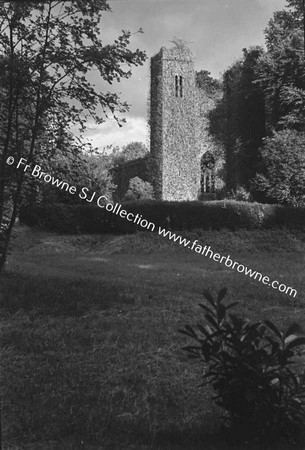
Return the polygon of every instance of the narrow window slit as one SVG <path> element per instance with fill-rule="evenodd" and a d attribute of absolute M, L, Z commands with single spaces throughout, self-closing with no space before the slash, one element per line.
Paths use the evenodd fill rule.
<path fill-rule="evenodd" d="M 175 94 L 177 98 L 179 95 L 179 88 L 178 79 L 178 75 L 175 75 Z"/>

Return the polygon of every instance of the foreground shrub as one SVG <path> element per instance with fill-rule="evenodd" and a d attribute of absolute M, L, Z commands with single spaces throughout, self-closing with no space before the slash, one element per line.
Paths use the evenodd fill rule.
<path fill-rule="evenodd" d="M 215 301 L 209 292 L 203 293 L 208 304 L 199 304 L 204 312 L 205 322 L 194 327 L 188 326 L 179 331 L 196 341 L 196 345 L 190 345 L 184 348 L 191 357 L 200 358 L 204 361 L 206 367 L 203 381 L 211 385 L 215 393 L 214 402 L 226 411 L 225 419 L 241 438 L 247 439 L 256 437 L 264 441 L 273 440 L 282 435 L 291 439 L 295 438 L 305 424 L 305 374 L 301 375 L 291 368 L 295 364 L 297 351 L 305 344 L 305 337 L 301 336 L 300 325 L 292 324 L 285 333 L 281 332 L 274 323 L 269 321 L 253 323 L 236 315 L 228 314 L 229 310 L 237 305 L 237 302 L 226 305 L 224 301 L 227 289 L 222 289 Z"/>

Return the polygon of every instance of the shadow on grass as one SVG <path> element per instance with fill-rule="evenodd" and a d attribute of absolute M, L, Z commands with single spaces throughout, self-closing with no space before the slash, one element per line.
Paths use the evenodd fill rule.
<path fill-rule="evenodd" d="M 20 274 L 17 279 L 16 274 L 5 273 L 0 282 L 1 289 L 0 302 L 0 307 L 8 312 L 13 314 L 21 309 L 26 312 L 30 312 L 34 310 L 40 315 L 59 315 L 80 316 L 92 309 L 106 309 L 112 306 L 132 302 L 132 298 L 128 299 L 120 290 L 117 286 L 107 283 L 100 282 L 95 279 L 90 280 L 86 279 L 73 279 L 48 276 L 44 277 L 27 274 Z"/>

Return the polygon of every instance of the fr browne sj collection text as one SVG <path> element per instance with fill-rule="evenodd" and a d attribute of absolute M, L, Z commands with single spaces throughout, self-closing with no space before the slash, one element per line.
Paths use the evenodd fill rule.
<path fill-rule="evenodd" d="M 20 158 L 16 166 L 16 168 L 28 173 L 33 177 L 67 192 L 72 195 L 78 194 L 79 198 L 88 202 L 91 203 L 95 200 L 98 207 L 105 209 L 113 214 L 118 215 L 122 218 L 126 218 L 127 220 L 151 231 L 155 230 L 155 224 L 144 219 L 141 214 L 134 214 L 123 209 L 121 204 L 116 203 L 114 204 L 104 195 L 97 196 L 96 192 L 91 193 L 88 187 L 81 187 L 78 191 L 75 186 L 71 185 L 66 181 L 60 180 L 43 171 L 42 170 L 41 166 L 35 164 L 34 168 L 29 164 L 27 164 L 26 158 Z M 15 165 L 15 159 L 13 156 L 9 156 L 5 162 L 9 165 Z"/>

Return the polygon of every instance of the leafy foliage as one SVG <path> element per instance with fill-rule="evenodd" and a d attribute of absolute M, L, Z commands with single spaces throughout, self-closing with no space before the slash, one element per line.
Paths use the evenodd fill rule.
<path fill-rule="evenodd" d="M 237 191 L 233 191 L 231 196 L 229 197 L 232 198 L 238 201 L 250 201 L 251 197 L 251 194 L 242 186 L 238 186 L 236 190 Z"/>
<path fill-rule="evenodd" d="M 205 70 L 200 70 L 202 71 L 196 72 L 196 84 L 200 89 L 204 89 L 204 90 L 209 96 L 213 98 L 214 97 L 221 92 L 221 87 L 222 89 L 221 83 L 220 81 L 212 77 L 210 72 Z"/>
<path fill-rule="evenodd" d="M 268 27 L 265 32 L 267 51 L 261 58 L 258 73 L 257 81 L 264 91 L 266 102 L 266 124 L 268 133 L 274 128 L 278 130 L 288 127 L 300 131 L 304 129 L 304 110 L 305 70 L 304 49 L 303 22 L 296 18 L 297 9 L 285 10 L 276 12 L 270 21 Z"/>
<path fill-rule="evenodd" d="M 123 147 L 122 151 L 116 156 L 115 161 L 114 159 L 115 164 L 120 164 L 129 161 L 144 157 L 149 153 L 149 152 L 146 146 L 141 142 L 132 142 Z"/>
<path fill-rule="evenodd" d="M 216 404 L 225 410 L 227 414 L 226 418 L 232 426 L 237 428 L 244 438 L 250 438 L 258 437 L 264 440 L 273 440 L 279 436 L 284 435 L 294 439 L 305 423 L 305 372 L 302 376 L 292 368 L 296 361 L 296 355 L 305 344 L 305 338 L 303 332 L 298 324 L 294 323 L 284 333 L 271 321 L 253 323 L 229 312 L 238 302 L 227 304 L 223 303 L 228 290 L 222 289 L 215 300 L 209 292 L 205 291 L 204 295 L 206 302 L 199 305 L 204 313 L 205 321 L 193 327 L 188 325 L 180 332 L 195 341 L 195 345 L 189 345 L 183 349 L 188 352 L 189 356 L 202 359 L 205 364 L 205 373 L 203 377 L 203 384 L 211 384 L 215 393 L 214 400 Z"/>
<path fill-rule="evenodd" d="M 263 165 L 262 171 L 255 177 L 252 188 L 255 193 L 256 198 L 278 203 L 289 204 L 297 206 L 305 204 L 305 134 L 297 131 L 286 129 L 286 130 L 275 132 L 272 136 L 265 139 L 261 152 Z"/>
<path fill-rule="evenodd" d="M 129 188 L 125 196 L 125 200 L 151 200 L 154 198 L 153 187 L 149 182 L 145 181 L 138 177 L 135 177 L 131 179 L 129 184 Z"/>

